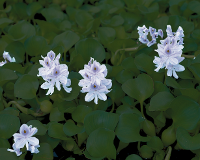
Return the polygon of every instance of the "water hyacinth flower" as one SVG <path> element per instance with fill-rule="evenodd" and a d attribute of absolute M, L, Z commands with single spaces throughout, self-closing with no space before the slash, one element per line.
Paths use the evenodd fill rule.
<path fill-rule="evenodd" d="M 42 76 L 45 81 L 41 86 L 42 89 L 48 89 L 48 91 L 46 95 L 53 94 L 54 90 L 54 84 L 58 90 L 59 92 L 61 89 L 61 84 L 62 86 L 66 92 L 70 93 L 72 89 L 73 88 L 68 88 L 71 84 L 71 80 L 67 78 L 69 74 L 68 67 L 66 64 L 61 64 L 59 63 L 60 55 L 59 53 L 55 58 L 55 54 L 53 51 L 49 51 L 51 52 L 48 52 L 46 57 L 41 57 L 45 60 L 39 60 L 40 64 L 44 67 L 42 67 L 38 69 L 39 73 L 37 76 Z"/>
<path fill-rule="evenodd" d="M 177 80 L 178 76 L 176 73 L 176 72 L 180 72 L 185 70 L 184 66 L 178 64 L 184 60 L 184 57 L 181 57 L 182 53 L 182 50 L 184 47 L 180 41 L 183 35 L 183 31 L 181 27 L 180 26 L 175 35 L 174 33 L 173 33 L 170 25 L 167 25 L 167 33 L 168 37 L 166 39 L 159 41 L 162 43 L 157 45 L 158 47 L 159 48 L 154 51 L 158 52 L 159 57 L 156 57 L 155 55 L 155 60 L 154 58 L 153 63 L 155 63 L 157 68 L 154 70 L 157 72 L 162 68 L 168 69 L 167 70 L 167 76 L 171 76 L 173 75 Z"/>
<path fill-rule="evenodd" d="M 89 102 L 93 100 L 94 99 L 95 104 L 98 104 L 98 99 L 100 99 L 106 101 L 107 99 L 107 98 L 106 94 L 110 92 L 108 89 L 110 89 L 112 86 L 112 81 L 109 79 L 104 78 L 107 76 L 107 69 L 105 65 L 104 64 L 102 65 L 98 62 L 92 58 L 91 58 L 87 65 L 84 65 L 84 69 L 79 71 L 79 73 L 83 76 L 81 77 L 85 78 L 80 80 L 78 85 L 83 88 L 82 89 L 81 92 L 84 93 L 88 92 L 85 97 L 85 101 Z"/>
<path fill-rule="evenodd" d="M 16 62 L 15 58 L 13 57 L 12 59 L 11 56 L 10 57 L 9 52 L 5 52 L 4 50 L 3 57 L 5 60 L 5 61 L 0 62 L 0 66 L 2 66 L 7 63 L 10 62 Z"/>
<path fill-rule="evenodd" d="M 157 33 L 156 30 L 156 29 L 150 26 L 148 30 L 144 24 L 143 27 L 139 27 L 138 25 L 137 31 L 138 29 L 139 37 L 139 41 L 144 44 L 147 44 L 148 48 L 149 47 L 156 43 L 156 38 L 157 40 L 158 36 L 161 36 L 163 39 L 163 31 L 160 29 L 159 28 Z M 152 38 L 152 39 L 151 41 L 147 39 L 148 32 L 150 32 L 150 34 Z"/>
<path fill-rule="evenodd" d="M 183 30 L 181 26 L 179 26 L 176 32 L 172 32 L 171 25 L 167 25 L 167 30 L 166 28 L 167 35 L 168 37 L 172 37 L 179 41 L 178 44 L 180 45 L 185 44 L 183 42 L 183 38 L 181 37 L 184 37 Z"/>
<path fill-rule="evenodd" d="M 36 132 L 37 134 L 38 129 L 34 127 L 32 129 L 32 125 L 29 126 L 25 124 L 23 124 L 20 128 L 20 133 L 17 133 L 13 134 L 15 144 L 14 142 L 13 147 L 14 150 L 11 149 L 7 149 L 7 151 L 14 152 L 18 155 L 17 156 L 21 155 L 23 153 L 19 151 L 21 150 L 20 149 L 24 147 L 26 144 L 26 148 L 27 150 L 32 152 L 33 153 L 37 153 L 39 152 L 37 148 L 41 146 L 39 146 L 39 141 L 36 137 L 32 137 Z"/>

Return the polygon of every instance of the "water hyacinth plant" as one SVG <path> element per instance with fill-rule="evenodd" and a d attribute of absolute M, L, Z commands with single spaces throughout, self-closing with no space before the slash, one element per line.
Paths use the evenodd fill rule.
<path fill-rule="evenodd" d="M 199 14 L 200 2 L 196 0 L 185 1 L 143 0 L 136 1 L 132 0 L 14 0 L 2 0 L 0 4 L 0 160 L 15 160 L 19 159 L 34 160 L 70 160 L 74 159 L 81 160 L 142 160 L 146 159 L 157 160 L 166 160 L 181 159 L 196 160 L 200 159 L 200 55 L 200 19 Z"/>
<path fill-rule="evenodd" d="M 86 66 L 85 64 L 84 67 L 84 69 L 79 71 L 79 73 L 83 76 L 81 77 L 85 78 L 79 81 L 79 86 L 82 87 L 83 87 L 81 91 L 83 93 L 88 92 L 85 97 L 85 101 L 89 102 L 94 99 L 95 104 L 98 104 L 98 99 L 100 99 L 106 101 L 107 99 L 106 94 L 110 92 L 108 89 L 110 89 L 112 85 L 112 81 L 109 79 L 107 79 L 105 78 L 107 74 L 107 69 L 105 65 L 100 65 L 100 63 L 95 61 L 92 57 Z"/>

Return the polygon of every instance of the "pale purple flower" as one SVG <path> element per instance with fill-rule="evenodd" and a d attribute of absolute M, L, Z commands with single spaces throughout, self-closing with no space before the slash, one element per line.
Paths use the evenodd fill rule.
<path fill-rule="evenodd" d="M 16 152 L 17 155 L 21 155 L 20 148 L 22 148 L 26 145 L 27 150 L 30 150 L 30 144 L 31 146 L 35 146 L 39 147 L 38 144 L 39 146 L 39 141 L 36 137 L 32 137 L 36 132 L 37 134 L 38 129 L 34 127 L 32 129 L 32 125 L 29 126 L 25 124 L 23 124 L 20 128 L 20 133 L 17 133 L 13 134 L 15 144 L 14 142 L 13 147 L 14 150 L 8 149 L 8 151 L 15 152 Z M 37 154 L 39 152 L 38 150 Z"/>
<path fill-rule="evenodd" d="M 7 151 L 14 152 L 15 152 L 17 156 L 19 156 L 23 153 L 20 151 L 20 148 L 16 148 L 16 143 L 13 143 L 12 147 L 14 148 L 12 149 L 7 149 Z"/>
<path fill-rule="evenodd" d="M 139 39 L 140 42 L 144 44 L 150 43 L 149 42 L 149 41 L 146 36 L 140 36 Z"/>
<path fill-rule="evenodd" d="M 163 33 L 162 29 L 158 29 L 158 35 L 162 37 L 160 38 L 163 38 Z"/>
<path fill-rule="evenodd" d="M 150 35 L 152 36 L 156 31 L 156 29 L 150 26 L 149 29 Z"/>
<path fill-rule="evenodd" d="M 181 45 L 185 43 L 183 43 L 183 38 L 181 38 L 185 36 L 184 35 L 183 30 L 181 26 L 179 26 L 176 32 L 172 32 L 171 26 L 169 25 L 167 25 L 167 29 L 166 30 L 168 38 L 169 37 L 173 37 L 180 42 L 178 42 L 180 46 Z"/>
<path fill-rule="evenodd" d="M 79 71 L 79 73 L 83 76 L 81 77 L 85 78 L 80 80 L 78 85 L 82 87 L 82 88 L 81 92 L 83 93 L 88 92 L 85 97 L 85 101 L 89 102 L 90 101 L 94 99 L 94 101 L 97 105 L 98 102 L 98 99 L 105 100 L 103 101 L 107 100 L 106 94 L 111 91 L 107 90 L 110 89 L 112 86 L 112 81 L 109 79 L 104 78 L 107 76 L 107 69 L 105 65 L 104 64 L 102 65 L 98 62 L 96 62 L 92 57 L 87 65 L 84 65 L 84 69 Z"/>
<path fill-rule="evenodd" d="M 0 62 L 0 67 L 9 62 L 16 62 L 16 61 L 14 57 L 12 59 L 11 56 L 10 57 L 9 52 L 5 52 L 4 50 L 3 57 L 5 61 Z"/>
<path fill-rule="evenodd" d="M 157 40 L 153 39 L 147 43 L 148 48 L 149 47 L 156 43 L 156 41 Z"/>
<path fill-rule="evenodd" d="M 152 34 L 152 39 L 155 39 L 155 41 L 158 37 L 158 32 L 156 32 Z"/>
<path fill-rule="evenodd" d="M 60 55 L 59 53 L 55 58 L 55 54 L 51 49 L 51 51 L 47 53 L 47 57 L 41 57 L 45 60 L 39 60 L 40 64 L 44 67 L 39 68 L 39 74 L 36 76 L 42 76 L 45 81 L 41 86 L 42 89 L 48 89 L 48 91 L 46 95 L 53 94 L 54 90 L 54 84 L 59 91 L 61 90 L 61 85 L 62 85 L 65 91 L 69 93 L 71 92 L 72 88 L 69 88 L 67 87 L 71 85 L 71 80 L 67 78 L 69 74 L 68 67 L 66 64 L 61 64 L 59 63 Z"/>
<path fill-rule="evenodd" d="M 28 148 L 27 151 L 30 151 L 32 153 L 39 153 L 39 152 L 38 148 L 41 146 L 39 144 L 35 146 L 30 144 L 28 144 Z"/>
<path fill-rule="evenodd" d="M 106 93 L 107 94 L 109 92 L 110 92 L 105 85 L 99 85 L 96 83 L 92 84 L 92 83 L 87 87 L 83 87 L 81 91 L 83 93 L 88 92 L 85 97 L 85 101 L 89 102 L 93 100 L 94 99 L 95 104 L 98 104 L 98 99 L 106 101 L 107 99 Z"/>

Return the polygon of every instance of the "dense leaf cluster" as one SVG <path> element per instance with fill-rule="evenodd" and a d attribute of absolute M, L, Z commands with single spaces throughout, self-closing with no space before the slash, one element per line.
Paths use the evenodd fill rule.
<path fill-rule="evenodd" d="M 40 140 L 39 154 L 28 155 L 34 160 L 55 159 L 55 149 L 60 146 L 74 155 L 82 155 L 91 160 L 112 159 L 118 159 L 117 153 L 131 144 L 136 144 L 137 148 L 136 154 L 131 154 L 123 159 L 130 160 L 140 160 L 144 158 L 151 158 L 155 160 L 169 159 L 170 153 L 176 149 L 181 150 L 189 150 L 197 155 L 191 160 L 197 160 L 200 156 L 200 62 L 200 2 L 196 0 L 66 0 L 0 0 L 0 61 L 3 61 L 3 51 L 9 52 L 10 56 L 15 58 L 16 62 L 7 63 L 0 67 L 0 159 L 18 160 L 15 153 L 8 152 L 6 148 L 11 148 L 13 141 L 12 135 L 17 132 L 23 123 L 37 127 L 38 131 L 35 136 Z M 156 55 L 157 44 L 149 47 L 140 43 L 138 39 L 137 26 L 144 26 L 162 29 L 166 38 L 166 26 L 171 25 L 174 32 L 180 25 L 184 31 L 184 46 L 183 51 L 185 58 L 181 63 L 186 69 L 182 72 L 177 72 L 179 79 L 166 76 L 164 68 L 156 72 L 153 60 Z M 112 91 L 107 94 L 108 98 L 105 102 L 100 99 L 96 107 L 94 102 L 85 102 L 85 93 L 81 93 L 78 84 L 82 77 L 78 72 L 89 62 L 91 56 L 98 62 L 106 65 L 108 72 L 106 78 L 112 79 Z M 57 54 L 61 54 L 60 63 L 68 66 L 72 90 L 69 94 L 63 88 L 59 91 L 55 89 L 54 93 L 50 96 L 46 96 L 46 91 L 40 87 L 44 82 L 43 78 L 37 76 L 38 70 L 41 66 L 39 62 L 41 55 L 45 56 L 51 49 Z M 29 153 L 24 151 L 20 158 L 23 159 Z M 64 159 L 71 160 L 70 155 L 64 155 Z M 114 143 L 118 139 L 118 144 Z M 161 40 L 160 36 L 157 41 Z"/>

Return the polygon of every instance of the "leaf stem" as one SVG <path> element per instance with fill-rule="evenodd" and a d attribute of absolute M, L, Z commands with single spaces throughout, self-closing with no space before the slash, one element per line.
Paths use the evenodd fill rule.
<path fill-rule="evenodd" d="M 147 118 L 144 116 L 143 109 L 143 102 L 144 101 L 140 102 L 140 106 L 142 115 L 145 120 Z"/>
<path fill-rule="evenodd" d="M 15 104 L 16 107 L 22 112 L 28 115 L 30 114 L 36 117 L 38 117 L 46 115 L 47 114 L 41 113 L 37 113 L 30 109 L 23 107 L 15 101 L 11 101 L 7 104 L 6 108 L 10 107 L 10 105 Z"/>
<path fill-rule="evenodd" d="M 114 107 L 115 105 L 113 100 L 112 107 L 112 108 L 110 112 L 111 114 L 114 110 Z"/>
<path fill-rule="evenodd" d="M 115 53 L 115 55 L 120 51 L 134 51 L 138 49 L 141 44 L 139 46 L 131 48 L 118 49 Z"/>
<path fill-rule="evenodd" d="M 140 150 L 140 141 L 138 141 L 138 143 L 137 148 L 139 152 Z"/>
<path fill-rule="evenodd" d="M 196 56 L 194 55 L 187 55 L 183 54 L 180 56 L 187 58 L 194 58 Z"/>
<path fill-rule="evenodd" d="M 166 85 L 167 72 L 167 69 L 165 69 L 165 75 L 164 84 Z"/>
<path fill-rule="evenodd" d="M 94 109 L 94 111 L 97 110 L 98 106 L 98 104 L 95 104 Z"/>
<path fill-rule="evenodd" d="M 168 148 L 168 152 L 166 157 L 165 160 L 170 160 L 170 159 L 172 148 L 170 145 Z"/>

